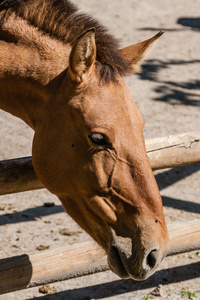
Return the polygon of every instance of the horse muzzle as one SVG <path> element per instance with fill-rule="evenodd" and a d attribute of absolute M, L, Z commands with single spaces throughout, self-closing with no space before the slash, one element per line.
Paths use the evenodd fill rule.
<path fill-rule="evenodd" d="M 157 267 L 162 260 L 164 255 L 160 249 L 154 245 L 147 249 L 143 249 L 137 250 L 138 247 L 134 245 L 132 240 L 128 238 L 120 238 L 120 241 L 116 241 L 116 240 L 111 243 L 110 248 L 108 254 L 108 264 L 111 270 L 120 277 L 124 279 L 131 278 L 138 281 L 147 279 L 151 275 L 154 273 Z"/>

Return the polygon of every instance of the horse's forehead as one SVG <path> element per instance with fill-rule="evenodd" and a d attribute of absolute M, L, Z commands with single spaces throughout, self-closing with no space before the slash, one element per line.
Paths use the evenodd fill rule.
<path fill-rule="evenodd" d="M 102 123 L 102 125 L 117 123 L 130 124 L 131 119 L 135 119 L 138 114 L 138 107 L 133 101 L 129 92 L 123 80 L 118 81 L 109 83 L 104 85 L 95 83 L 83 90 L 79 102 L 79 106 L 80 110 L 84 117 L 85 121 L 90 123 L 95 126 Z"/>

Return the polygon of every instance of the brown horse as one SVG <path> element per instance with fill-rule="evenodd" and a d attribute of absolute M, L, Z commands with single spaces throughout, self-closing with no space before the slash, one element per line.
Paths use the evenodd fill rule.
<path fill-rule="evenodd" d="M 86 15 L 78 13 L 76 7 L 66 0 L 9 0 L 0 2 L 0 108 L 22 119 L 35 131 L 32 154 L 34 167 L 39 178 L 46 188 L 58 196 L 69 215 L 104 248 L 108 256 L 108 262 L 111 269 L 122 278 L 144 279 L 153 273 L 165 254 L 168 243 L 168 233 L 164 217 L 161 197 L 146 154 L 143 135 L 144 119 L 137 106 L 132 100 L 122 76 L 133 73 L 139 69 L 138 64 L 146 51 L 162 33 L 158 33 L 155 37 L 120 50 L 117 41 L 96 21 Z"/>

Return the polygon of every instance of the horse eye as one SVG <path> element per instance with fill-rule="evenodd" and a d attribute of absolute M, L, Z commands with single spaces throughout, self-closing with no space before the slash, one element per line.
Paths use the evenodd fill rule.
<path fill-rule="evenodd" d="M 106 137 L 102 134 L 100 133 L 92 133 L 92 134 L 88 136 L 92 143 L 99 146 L 103 146 L 107 145 Z"/>

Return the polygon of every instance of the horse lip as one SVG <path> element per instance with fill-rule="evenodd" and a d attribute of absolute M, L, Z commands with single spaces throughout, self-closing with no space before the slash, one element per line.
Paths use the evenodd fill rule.
<path fill-rule="evenodd" d="M 127 279 L 130 278 L 130 277 L 123 263 L 122 259 L 118 250 L 115 246 L 111 246 L 108 257 L 108 264 L 111 270 L 117 275 L 123 279 Z"/>

